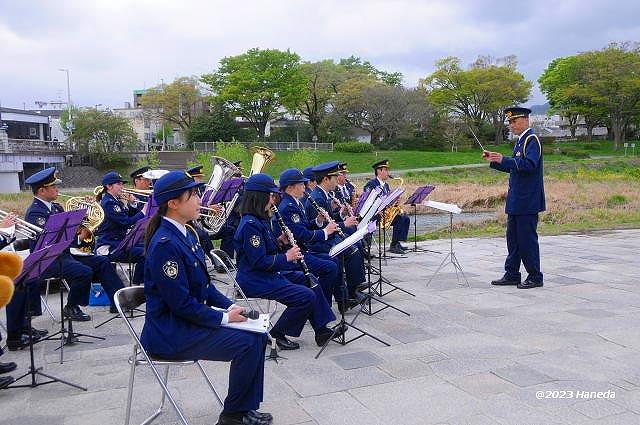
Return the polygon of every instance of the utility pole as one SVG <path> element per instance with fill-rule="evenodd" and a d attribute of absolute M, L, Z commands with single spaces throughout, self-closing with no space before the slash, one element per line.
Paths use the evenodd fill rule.
<path fill-rule="evenodd" d="M 57 70 L 64 72 L 66 73 L 67 85 L 67 99 L 69 118 L 68 116 L 69 121 L 68 130 L 69 128 L 70 138 L 72 134 L 74 129 L 74 128 L 72 112 L 72 107 L 70 91 L 70 82 L 69 69 L 67 68 L 62 68 Z"/>

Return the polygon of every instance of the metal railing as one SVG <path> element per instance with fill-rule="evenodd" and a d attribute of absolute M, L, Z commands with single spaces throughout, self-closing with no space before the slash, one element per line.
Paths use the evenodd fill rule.
<path fill-rule="evenodd" d="M 5 143 L 0 144 L 0 150 L 9 153 L 21 153 L 44 152 L 52 152 L 61 153 L 70 151 L 69 146 L 64 142 L 27 139 L 10 139 L 5 139 Z"/>
<path fill-rule="evenodd" d="M 263 146 L 275 151 L 295 151 L 303 149 L 308 149 L 318 151 L 333 151 L 333 143 L 303 142 L 265 142 L 258 141 L 254 142 L 239 142 L 247 147 L 256 146 Z M 196 142 L 194 145 L 194 151 L 199 152 L 216 152 L 216 142 Z"/>

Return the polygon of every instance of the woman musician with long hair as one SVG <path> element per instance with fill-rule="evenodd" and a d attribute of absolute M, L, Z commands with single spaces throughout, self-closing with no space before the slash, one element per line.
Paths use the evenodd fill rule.
<path fill-rule="evenodd" d="M 279 347 L 284 350 L 299 349 L 299 344 L 288 339 L 287 336 L 299 337 L 306 321 L 310 320 L 315 333 L 316 344 L 323 345 L 333 332 L 325 325 L 336 319 L 320 288 L 310 290 L 307 279 L 296 262 L 304 258 L 297 244 L 292 246 L 283 254 L 279 248 L 289 243 L 284 233 L 277 237 L 272 230 L 271 216 L 272 210 L 277 200 L 278 188 L 271 177 L 260 172 L 249 177 L 245 185 L 245 191 L 241 208 L 242 217 L 234 238 L 234 245 L 237 255 L 238 272 L 236 279 L 247 296 L 274 300 L 287 306 L 270 332 Z"/>
<path fill-rule="evenodd" d="M 228 322 L 245 322 L 244 308 L 236 306 L 210 283 L 203 250 L 193 229 L 187 223 L 198 218 L 201 206 L 198 192 L 202 185 L 183 171 L 171 171 L 159 179 L 154 186 L 154 196 L 160 207 L 148 223 L 145 240 L 146 257 L 144 279 L 146 302 L 146 319 L 140 340 L 147 351 L 162 358 L 178 360 L 186 359 L 222 361 L 230 361 L 229 389 L 218 424 L 223 425 L 249 424 L 268 425 L 273 421 L 272 415 L 256 411 L 263 397 L 264 357 L 267 338 L 265 334 L 248 332 L 224 327 Z"/>

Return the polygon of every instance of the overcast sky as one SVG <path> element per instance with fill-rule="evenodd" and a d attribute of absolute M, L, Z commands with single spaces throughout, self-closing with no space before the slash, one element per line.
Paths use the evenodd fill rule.
<path fill-rule="evenodd" d="M 84 106 L 101 105 L 118 108 L 131 99 L 133 90 L 152 86 L 185 75 L 197 75 L 214 70 L 221 58 L 242 53 L 252 47 L 290 49 L 306 60 L 335 59 L 356 55 L 384 70 L 403 72 L 406 86 L 412 86 L 434 70 L 434 61 L 446 56 L 459 56 L 466 65 L 480 55 L 518 55 L 519 70 L 534 83 L 552 58 L 604 47 L 611 41 L 640 41 L 640 3 L 636 0 L 599 1 L 580 0 L 532 1 L 390 1 L 274 0 L 214 1 L 110 0 L 54 1 L 0 0 L 0 101 L 5 107 L 34 108 L 36 100 L 49 101 L 66 98 L 66 76 L 59 68 L 70 68 L 72 102 Z M 535 87 L 529 104 L 545 103 L 545 99 Z"/>

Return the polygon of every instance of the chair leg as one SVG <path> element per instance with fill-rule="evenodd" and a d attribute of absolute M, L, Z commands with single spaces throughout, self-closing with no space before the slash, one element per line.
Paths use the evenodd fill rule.
<path fill-rule="evenodd" d="M 169 365 L 167 365 L 166 367 L 165 365 L 164 378 L 164 383 L 167 387 L 168 389 L 168 381 L 169 369 Z M 163 410 L 162 409 L 164 405 L 166 395 L 164 391 L 163 390 L 160 403 L 159 410 Z"/>
<path fill-rule="evenodd" d="M 162 388 L 163 392 L 163 400 L 166 394 L 166 396 L 169 400 L 179 418 L 182 425 L 189 425 L 187 421 L 177 403 L 172 396 L 169 391 L 165 383 L 166 379 L 161 378 L 159 371 L 153 363 L 149 363 L 149 365 L 158 382 Z M 158 409 L 155 413 L 145 420 L 141 425 L 147 425 L 152 421 L 161 413 L 161 409 Z M 148 362 L 151 362 L 151 360 L 147 355 L 146 357 Z M 168 367 L 165 371 L 165 377 L 168 373 Z"/>
<path fill-rule="evenodd" d="M 219 394 L 212 383 L 210 378 L 202 366 L 199 361 L 195 362 L 198 367 L 206 380 L 209 387 L 215 395 L 217 400 L 221 406 L 222 407 L 223 406 L 223 402 Z"/>
<path fill-rule="evenodd" d="M 135 344 L 134 346 L 132 360 L 130 371 L 130 374 L 128 388 L 128 392 L 125 417 L 125 425 L 129 425 L 130 422 L 131 408 L 133 394 L 134 382 L 136 366 L 137 350 L 137 346 Z"/>

